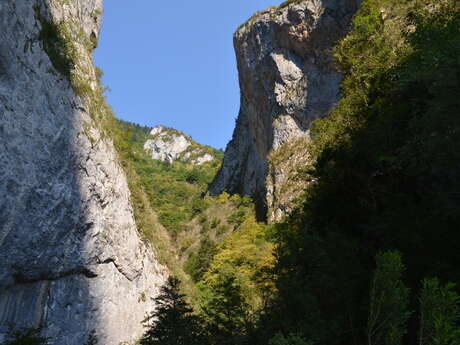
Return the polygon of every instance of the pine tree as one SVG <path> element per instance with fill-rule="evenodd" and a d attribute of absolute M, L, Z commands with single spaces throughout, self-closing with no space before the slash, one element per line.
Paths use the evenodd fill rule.
<path fill-rule="evenodd" d="M 406 333 L 407 321 L 410 314 L 408 307 L 409 289 L 405 287 L 402 281 L 402 275 L 405 270 L 405 266 L 402 262 L 400 253 L 396 251 L 388 251 L 377 255 L 376 259 L 377 267 L 375 271 L 371 293 L 370 306 L 370 312 L 368 322 L 368 345 L 397 345 L 401 344 L 402 337 Z"/>
<path fill-rule="evenodd" d="M 180 282 L 177 278 L 170 277 L 167 282 L 162 288 L 159 296 L 155 298 L 157 309 L 148 316 L 143 322 L 148 329 L 140 341 L 140 345 L 205 345 L 207 342 L 199 317 L 193 314 L 193 310 L 184 299 L 185 295 L 181 294 L 179 290 Z"/>

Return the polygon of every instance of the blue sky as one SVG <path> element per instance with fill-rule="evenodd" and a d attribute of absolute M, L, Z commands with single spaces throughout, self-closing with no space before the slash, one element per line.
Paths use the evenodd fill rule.
<path fill-rule="evenodd" d="M 201 0 L 179 0 L 171 1 L 133 0 L 129 1 L 109 0 L 105 2 L 103 29 L 98 48 L 95 53 L 96 64 L 104 70 L 103 82 L 113 90 L 107 93 L 107 98 L 119 118 L 150 126 L 161 124 L 181 130 L 192 136 L 198 142 L 223 149 L 231 137 L 239 107 L 239 86 L 232 37 L 234 30 L 255 12 L 271 6 L 280 4 L 282 0 L 233 0 L 229 1 Z"/>

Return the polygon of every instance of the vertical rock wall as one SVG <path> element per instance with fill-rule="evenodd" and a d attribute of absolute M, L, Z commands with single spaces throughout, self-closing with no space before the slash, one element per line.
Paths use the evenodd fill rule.
<path fill-rule="evenodd" d="M 253 196 L 258 206 L 259 218 L 265 218 L 267 209 L 278 209 L 278 219 L 283 212 L 284 206 L 276 205 L 276 196 L 267 195 L 270 191 L 282 189 L 272 185 L 267 189 L 267 177 L 269 173 L 268 156 L 292 140 L 308 136 L 309 126 L 312 120 L 327 115 L 335 103 L 339 100 L 341 76 L 334 67 L 329 51 L 339 39 L 345 35 L 349 29 L 351 19 L 358 7 L 361 0 L 307 0 L 295 2 L 282 8 L 274 7 L 256 14 L 235 33 L 234 40 L 240 80 L 241 98 L 241 107 L 233 137 L 226 149 L 223 165 L 210 189 L 211 194 L 217 194 L 224 190 L 230 192 Z M 284 180 L 283 171 L 271 171 L 270 176 L 278 176 L 277 180 Z M 272 212 L 268 218 L 274 218 Z"/>
<path fill-rule="evenodd" d="M 111 141 L 102 129 L 98 119 L 102 117 L 96 104 L 89 100 L 97 88 L 96 75 L 90 54 L 98 37 L 102 11 L 102 0 L 1 0 L 0 6 L 0 334 L 4 333 L 10 323 L 20 327 L 43 327 L 44 334 L 56 345 L 83 345 L 91 331 L 95 330 L 100 344 L 133 343 L 142 332 L 141 322 L 147 312 L 153 308 L 151 297 L 155 296 L 164 280 L 164 269 L 157 262 L 152 251 L 141 242 L 135 223 L 126 179 Z"/>

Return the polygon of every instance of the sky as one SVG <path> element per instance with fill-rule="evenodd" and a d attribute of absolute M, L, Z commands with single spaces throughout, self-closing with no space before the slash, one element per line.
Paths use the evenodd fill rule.
<path fill-rule="evenodd" d="M 133 0 L 129 1 L 109 0 L 105 2 L 103 25 L 99 45 L 95 53 L 95 62 L 104 72 L 103 83 L 111 89 L 106 94 L 109 103 L 113 108 L 117 117 L 146 126 L 164 125 L 178 129 L 190 135 L 198 142 L 218 148 L 224 148 L 231 138 L 239 108 L 239 92 L 238 77 L 232 39 L 233 32 L 255 12 L 271 6 L 281 4 L 282 0 L 226 0 L 222 1 L 210 0 L 179 0 L 171 1 Z"/>

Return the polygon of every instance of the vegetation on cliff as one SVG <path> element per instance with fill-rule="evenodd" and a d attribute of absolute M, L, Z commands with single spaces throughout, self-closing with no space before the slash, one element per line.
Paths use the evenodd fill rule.
<path fill-rule="evenodd" d="M 197 165 L 187 161 L 178 161 L 167 163 L 152 159 L 142 146 L 149 137 L 150 128 L 118 120 L 112 133 L 125 169 L 133 196 L 137 219 L 145 236 L 159 252 L 160 256 L 175 275 L 179 276 L 191 302 L 197 310 L 201 308 L 201 304 L 208 304 L 208 299 L 216 298 L 214 289 L 208 283 L 212 277 L 219 277 L 224 274 L 221 267 L 225 256 L 225 274 L 231 274 L 241 290 L 241 298 L 248 302 L 244 313 L 253 313 L 260 308 L 259 290 L 254 290 L 252 280 L 256 270 L 262 268 L 264 261 L 273 262 L 272 250 L 273 246 L 268 243 L 265 232 L 267 227 L 254 221 L 254 206 L 250 198 L 224 193 L 216 197 L 206 196 L 207 187 L 216 174 L 220 161 L 216 160 Z M 252 250 L 246 253 L 242 249 Z"/>
<path fill-rule="evenodd" d="M 302 206 L 283 224 L 277 225 L 277 266 L 279 295 L 269 324 L 285 332 L 301 333 L 305 338 L 323 344 L 371 344 L 366 337 L 370 304 L 363 296 L 370 294 L 369 284 L 375 264 L 373 258 L 380 251 L 397 249 L 401 252 L 408 268 L 402 279 L 411 291 L 409 310 L 417 310 L 417 292 L 423 279 L 436 276 L 443 282 L 460 282 L 458 265 L 460 252 L 458 232 L 460 209 L 458 188 L 460 127 L 459 117 L 460 71 L 460 4 L 454 0 L 426 1 L 365 0 L 354 19 L 352 32 L 338 44 L 334 51 L 336 63 L 345 76 L 342 85 L 343 96 L 330 117 L 316 121 L 313 127 L 312 155 L 316 164 L 305 176 L 317 181 L 307 187 Z M 400 333 L 404 344 L 414 344 L 419 336 L 419 316 L 412 312 L 408 322 L 388 331 L 381 339 L 396 331 Z"/>

